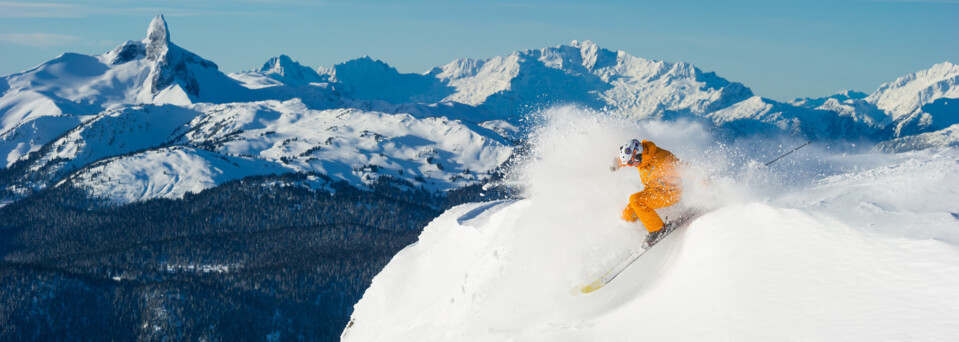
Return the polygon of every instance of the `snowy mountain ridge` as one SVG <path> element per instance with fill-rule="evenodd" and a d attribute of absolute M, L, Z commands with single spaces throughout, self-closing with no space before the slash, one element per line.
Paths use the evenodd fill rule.
<path fill-rule="evenodd" d="M 944 62 L 935 65 L 928 69 L 900 77 L 894 81 L 882 85 L 864 100 L 874 104 L 891 115 L 893 120 L 897 120 L 906 115 L 911 114 L 928 104 L 940 98 L 959 98 L 959 65 L 948 62 Z"/>
<path fill-rule="evenodd" d="M 260 170 L 214 177 L 227 180 L 253 174 L 281 172 L 320 172 L 362 187 L 383 175 L 439 191 L 484 181 L 485 175 L 502 162 L 532 123 L 528 114 L 565 103 L 612 113 L 631 120 L 682 120 L 705 124 L 730 137 L 789 134 L 817 140 L 847 139 L 877 141 L 940 130 L 958 122 L 955 103 L 957 66 L 946 62 L 883 86 L 873 95 L 847 92 L 822 99 L 809 99 L 783 103 L 754 95 L 749 88 L 688 64 L 649 60 L 605 49 L 589 41 L 517 52 L 487 59 L 460 59 L 420 74 L 401 73 L 383 61 L 365 57 L 314 70 L 280 54 L 256 70 L 224 75 L 214 63 L 173 44 L 165 18 L 160 14 L 150 22 L 145 40 L 127 42 L 99 57 L 68 53 L 32 69 L 0 78 L 0 155 L 5 157 L 4 198 L 16 198 L 61 182 L 74 172 L 87 172 L 71 179 L 91 189 L 108 189 L 115 179 L 129 179 L 137 189 L 170 189 L 169 181 L 203 179 L 204 186 L 176 185 L 176 189 L 198 189 L 220 184 L 208 177 L 154 178 L 150 172 L 137 177 L 116 175 L 138 167 L 100 167 L 115 173 L 81 171 L 97 162 L 126 165 L 126 158 L 157 164 L 159 159 L 247 158 Z M 122 191 L 118 203 L 164 196 L 179 196 L 182 192 Z M 954 134 L 940 134 L 922 144 L 894 144 L 888 146 L 948 146 Z M 177 169 L 166 173 L 187 172 L 218 174 L 215 170 Z M 334 113 L 337 118 L 353 117 L 345 122 L 316 120 Z M 178 145 L 177 153 L 155 153 Z M 469 134 L 445 136 L 446 132 L 463 131 Z M 116 176 L 98 180 L 92 174 Z M 292 124 L 317 130 L 292 129 Z M 213 162 L 196 164 L 217 168 Z"/>
<path fill-rule="evenodd" d="M 444 191 L 483 181 L 512 154 L 512 144 L 490 129 L 438 117 L 420 119 L 408 114 L 390 114 L 349 109 L 313 110 L 297 99 L 286 101 L 268 101 L 214 105 L 200 104 L 187 107 L 146 105 L 106 111 L 47 145 L 33 158 L 22 162 L 25 169 L 9 190 L 22 195 L 65 181 L 88 191 L 90 196 L 107 198 L 118 204 L 153 198 L 181 198 L 187 191 L 196 192 L 235 179 L 253 175 L 278 174 L 294 172 L 319 173 L 360 187 L 386 179 L 407 180 L 412 187 L 421 187 L 434 191 Z"/>
<path fill-rule="evenodd" d="M 272 58 L 265 63 L 257 72 L 269 75 L 284 83 L 295 85 L 305 85 L 310 83 L 327 81 L 318 72 L 310 68 L 303 66 L 286 55 L 280 55 L 280 56 Z"/>
<path fill-rule="evenodd" d="M 4 157 L 7 166 L 35 151 L 55 137 L 89 119 L 100 111 L 117 106 L 145 104 L 163 104 L 186 105 L 196 102 L 224 102 L 249 97 L 249 90 L 241 86 L 234 80 L 219 72 L 216 65 L 172 43 L 164 18 L 160 15 L 153 19 L 149 27 L 147 38 L 142 41 L 128 41 L 106 54 L 94 56 L 67 53 L 27 71 L 6 76 L 2 79 L 9 87 L 0 98 L 0 116 L 2 123 L 0 130 L 0 154 Z"/>
<path fill-rule="evenodd" d="M 955 98 L 955 65 L 945 62 L 882 86 L 872 95 L 850 90 L 819 99 L 798 99 L 783 103 L 756 96 L 741 83 L 731 82 L 713 73 L 704 72 L 686 62 L 672 63 L 638 58 L 621 51 L 606 50 L 589 41 L 574 41 L 568 45 L 523 51 L 481 60 L 464 58 L 419 74 L 401 74 L 384 62 L 365 57 L 323 69 L 332 84 L 346 90 L 347 96 L 368 100 L 378 98 L 390 103 L 417 102 L 454 102 L 486 110 L 496 117 L 509 120 L 527 112 L 565 103 L 612 111 L 637 119 L 659 118 L 668 120 L 687 119 L 710 122 L 718 127 L 745 135 L 761 132 L 782 132 L 807 136 L 816 139 L 867 139 L 882 140 L 942 129 L 949 124 L 930 124 L 932 117 L 951 115 L 923 112 L 916 104 L 928 104 L 939 98 Z M 918 97 L 909 95 L 914 89 L 924 89 Z M 902 109 L 889 104 L 903 100 Z"/>
<path fill-rule="evenodd" d="M 612 108 L 634 117 L 643 118 L 674 112 L 701 115 L 753 96 L 751 91 L 741 84 L 727 81 L 713 73 L 706 73 L 687 63 L 671 63 L 637 58 L 620 51 L 616 52 L 600 48 L 590 41 L 574 42 L 569 45 L 521 51 L 484 60 L 460 59 L 422 74 L 401 74 L 385 63 L 366 57 L 333 66 L 330 79 L 347 87 L 372 90 L 357 93 L 367 99 L 374 88 L 378 97 L 391 102 L 454 102 L 485 108 L 493 112 L 518 114 L 556 104 L 578 104 L 598 108 Z"/>
<path fill-rule="evenodd" d="M 935 65 L 929 69 L 903 76 L 892 82 L 884 84 L 874 93 L 864 99 L 889 115 L 894 123 L 895 136 L 900 137 L 939 130 L 955 124 L 959 123 L 959 107 L 955 106 L 955 99 L 959 98 L 959 66 L 949 62 L 945 62 Z M 951 101 L 952 105 L 946 103 Z"/>
<path fill-rule="evenodd" d="M 850 117 L 869 126 L 884 129 L 886 138 L 900 138 L 922 133 L 941 130 L 959 122 L 955 114 L 957 109 L 947 104 L 959 96 L 959 66 L 949 62 L 943 62 L 926 69 L 900 77 L 894 81 L 883 84 L 874 92 L 868 95 L 859 92 L 849 91 L 840 92 L 831 96 L 817 99 L 797 99 L 789 102 L 797 106 L 835 112 L 843 116 Z"/>

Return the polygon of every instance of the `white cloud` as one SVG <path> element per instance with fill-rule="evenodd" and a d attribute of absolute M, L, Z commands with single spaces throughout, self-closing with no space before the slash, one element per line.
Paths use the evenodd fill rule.
<path fill-rule="evenodd" d="M 74 17 L 80 17 L 82 14 L 78 6 L 72 4 L 56 3 L 29 3 L 0 1 L 0 18 L 51 18 Z"/>
<path fill-rule="evenodd" d="M 46 47 L 64 45 L 77 42 L 82 39 L 79 37 L 59 34 L 47 33 L 0 33 L 0 42 L 4 42 L 35 47 Z"/>
<path fill-rule="evenodd" d="M 264 13 L 264 9 L 238 10 L 236 4 L 237 0 L 224 1 L 220 0 L 194 1 L 196 0 L 174 1 L 172 5 L 169 1 L 107 2 L 101 1 L 85 1 L 78 3 L 36 2 L 0 1 L 0 18 L 76 18 L 105 15 L 136 16 L 163 14 L 172 17 L 221 15 L 260 15 Z M 242 0 L 243 3 L 275 6 L 282 5 L 289 7 L 295 5 L 299 8 L 305 5 L 322 5 L 322 2 L 309 0 Z"/>

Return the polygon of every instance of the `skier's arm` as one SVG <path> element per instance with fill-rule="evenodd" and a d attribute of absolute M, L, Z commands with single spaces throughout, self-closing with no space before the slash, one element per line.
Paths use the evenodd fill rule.
<path fill-rule="evenodd" d="M 614 157 L 613 162 L 609 165 L 610 172 L 614 172 L 623 167 L 623 166 L 620 161 L 619 158 Z"/>

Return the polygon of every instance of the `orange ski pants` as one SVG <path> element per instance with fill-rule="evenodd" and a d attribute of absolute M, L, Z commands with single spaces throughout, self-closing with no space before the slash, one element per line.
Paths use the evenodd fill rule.
<path fill-rule="evenodd" d="M 629 203 L 624 210 L 622 215 L 623 219 L 634 223 L 638 218 L 650 233 L 658 231 L 663 227 L 664 223 L 654 209 L 663 208 L 678 203 L 681 198 L 681 192 L 677 189 L 668 190 L 657 188 L 648 188 L 630 196 Z"/>

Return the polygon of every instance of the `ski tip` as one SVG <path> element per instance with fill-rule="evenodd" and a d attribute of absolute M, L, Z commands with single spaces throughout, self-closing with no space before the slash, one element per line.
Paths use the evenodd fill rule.
<path fill-rule="evenodd" d="M 585 293 L 590 293 L 596 291 L 605 285 L 598 281 L 597 281 L 593 283 L 588 285 L 581 288 L 580 292 Z"/>

